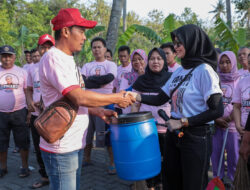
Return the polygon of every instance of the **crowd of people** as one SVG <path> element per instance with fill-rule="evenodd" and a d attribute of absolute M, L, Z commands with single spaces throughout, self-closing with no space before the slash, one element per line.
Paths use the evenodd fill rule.
<path fill-rule="evenodd" d="M 112 151 L 112 145 L 109 135 L 100 135 L 103 131 L 107 130 L 112 119 L 120 114 L 126 114 L 131 112 L 150 111 L 158 123 L 166 123 L 167 127 L 157 126 L 160 148 L 162 156 L 162 170 L 159 175 L 144 181 L 148 189 L 187 190 L 205 190 L 208 183 L 208 171 L 211 159 L 214 178 L 216 178 L 222 146 L 226 131 L 228 130 L 224 160 L 219 177 L 223 180 L 225 176 L 225 160 L 227 164 L 227 177 L 233 182 L 240 151 L 242 156 L 248 163 L 248 170 L 250 175 L 250 121 L 249 117 L 250 107 L 250 49 L 246 47 L 240 47 L 237 56 L 231 51 L 222 51 L 215 49 L 207 34 L 199 27 L 191 24 L 185 25 L 171 32 L 172 41 L 153 48 L 148 54 L 142 49 L 136 49 L 131 53 L 131 48 L 125 45 L 118 48 L 119 65 L 112 60 L 113 52 L 106 47 L 106 41 L 100 37 L 92 38 L 91 47 L 94 58 L 93 62 L 85 63 L 82 68 L 77 67 L 74 58 L 74 53 L 80 52 L 86 38 L 84 30 L 94 28 L 97 22 L 84 19 L 78 9 L 69 8 L 60 10 L 52 20 L 55 38 L 48 34 L 40 36 L 36 48 L 30 51 L 25 50 L 26 64 L 21 68 L 15 65 L 16 53 L 14 48 L 8 45 L 2 46 L 0 50 L 1 61 L 0 72 L 0 179 L 8 173 L 7 164 L 7 154 L 11 132 L 13 133 L 15 145 L 20 152 L 22 162 L 19 177 L 29 177 L 28 159 L 31 134 L 41 178 L 32 185 L 33 190 L 49 184 L 51 190 L 76 190 L 80 189 L 81 168 L 91 165 L 91 151 L 94 145 L 93 140 L 96 133 L 95 147 L 107 147 L 110 163 L 107 169 L 109 175 L 117 174 Z M 45 108 L 64 96 L 79 107 L 75 120 L 63 137 L 54 143 L 50 143 L 40 136 L 33 124 L 41 112 L 42 108 Z M 158 114 L 158 109 L 163 109 L 169 117 L 169 121 L 164 121 Z M 185 133 L 181 139 L 176 134 L 176 129 Z M 176 58 L 180 59 L 180 64 L 176 62 Z M 243 67 L 238 70 L 238 63 Z M 135 184 L 132 188 L 138 189 Z"/>

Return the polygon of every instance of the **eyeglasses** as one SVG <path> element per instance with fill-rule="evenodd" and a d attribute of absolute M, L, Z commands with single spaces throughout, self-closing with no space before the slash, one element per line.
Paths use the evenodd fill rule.
<path fill-rule="evenodd" d="M 182 44 L 182 43 L 178 41 L 175 41 L 173 42 L 174 46 L 179 47 L 184 44 Z"/>

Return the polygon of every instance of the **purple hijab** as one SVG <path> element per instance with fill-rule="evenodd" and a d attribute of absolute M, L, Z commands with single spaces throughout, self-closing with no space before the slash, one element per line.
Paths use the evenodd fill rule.
<path fill-rule="evenodd" d="M 239 76 L 237 65 L 237 60 L 235 54 L 231 51 L 225 51 L 223 52 L 219 55 L 217 71 L 222 82 L 231 82 L 237 80 L 240 75 Z M 231 62 L 232 68 L 230 72 L 231 73 L 222 73 L 220 70 L 219 66 L 221 58 L 224 55 L 226 55 L 229 59 Z"/>

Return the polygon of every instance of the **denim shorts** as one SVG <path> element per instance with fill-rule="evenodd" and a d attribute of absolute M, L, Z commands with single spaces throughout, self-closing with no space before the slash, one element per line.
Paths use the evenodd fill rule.
<path fill-rule="evenodd" d="M 30 142 L 29 129 L 26 123 L 27 111 L 26 107 L 22 109 L 10 113 L 0 112 L 0 152 L 4 152 L 8 150 L 9 145 L 10 133 L 12 131 L 14 138 L 15 143 L 17 147 L 21 149 L 28 150 L 30 145 Z"/>
<path fill-rule="evenodd" d="M 71 152 L 58 154 L 59 153 L 51 153 L 41 150 L 42 158 L 44 162 L 46 171 L 50 181 L 50 190 L 79 190 L 80 184 L 81 170 L 82 166 L 83 154 L 83 149 L 82 149 Z"/>

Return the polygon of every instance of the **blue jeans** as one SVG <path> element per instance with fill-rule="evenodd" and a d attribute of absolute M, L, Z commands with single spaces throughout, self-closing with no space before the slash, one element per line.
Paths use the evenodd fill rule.
<path fill-rule="evenodd" d="M 80 186 L 80 182 L 81 170 L 83 155 L 83 149 L 82 149 L 71 152 L 59 154 L 46 152 L 41 150 L 43 160 L 45 165 L 46 171 L 49 177 L 50 183 L 50 190 L 78 190 Z"/>

